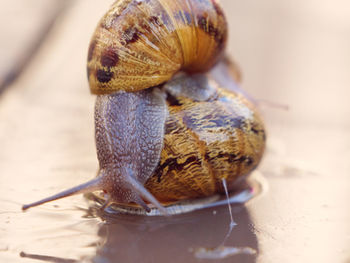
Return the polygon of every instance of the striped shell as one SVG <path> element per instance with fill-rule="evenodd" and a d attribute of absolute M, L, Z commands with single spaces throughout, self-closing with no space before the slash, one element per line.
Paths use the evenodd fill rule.
<path fill-rule="evenodd" d="M 207 101 L 197 102 L 185 97 L 172 98 L 167 100 L 169 113 L 165 126 L 164 145 L 161 155 L 161 160 L 152 177 L 145 183 L 145 187 L 162 203 L 208 196 L 218 193 L 223 193 L 222 179 L 226 179 L 229 189 L 233 188 L 238 179 L 250 173 L 259 163 L 263 154 L 265 146 L 265 132 L 262 120 L 253 105 L 243 96 L 218 87 L 216 97 Z"/>
<path fill-rule="evenodd" d="M 204 72 L 211 68 L 218 60 L 223 52 L 227 37 L 227 24 L 221 8 L 215 0 L 117 0 L 99 23 L 93 36 L 89 48 L 87 69 L 91 92 L 95 94 L 106 94 L 121 90 L 128 91 L 136 91 L 155 86 L 167 81 L 178 71 L 199 72 Z"/>

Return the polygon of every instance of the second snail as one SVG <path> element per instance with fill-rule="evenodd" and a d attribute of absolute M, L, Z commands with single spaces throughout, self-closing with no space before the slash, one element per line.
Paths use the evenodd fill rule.
<path fill-rule="evenodd" d="M 99 23 L 91 41 L 88 53 L 88 75 L 91 93 L 98 95 L 95 106 L 95 136 L 99 169 L 97 177 L 85 183 L 34 203 L 23 206 L 23 210 L 51 201 L 75 194 L 102 190 L 107 198 L 103 207 L 113 204 L 119 204 L 142 207 L 147 213 L 153 208 L 167 215 L 165 207 L 180 201 L 204 197 L 224 192 L 221 181 L 226 180 L 229 190 L 234 189 L 236 182 L 250 173 L 260 162 L 265 146 L 265 132 L 263 123 L 254 105 L 237 90 L 238 74 L 235 66 L 223 57 L 227 36 L 227 24 L 222 9 L 217 0 L 119 0 L 114 3 Z"/>

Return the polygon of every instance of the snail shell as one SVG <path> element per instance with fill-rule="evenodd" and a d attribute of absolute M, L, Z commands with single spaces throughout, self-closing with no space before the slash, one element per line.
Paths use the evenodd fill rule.
<path fill-rule="evenodd" d="M 254 107 L 241 95 L 235 93 L 236 85 L 229 63 L 225 62 L 219 63 L 220 70 L 206 73 L 221 57 L 227 36 L 226 22 L 221 9 L 215 0 L 121 0 L 116 2 L 102 19 L 96 30 L 91 42 L 88 54 L 88 74 L 91 92 L 98 94 L 95 107 L 95 135 L 97 152 L 100 168 L 97 177 L 85 183 L 31 204 L 23 206 L 23 210 L 54 200 L 75 194 L 102 190 L 108 195 L 104 206 L 114 203 L 135 203 L 150 211 L 149 203 L 158 208 L 163 214 L 167 214 L 163 204 L 180 200 L 211 195 L 223 191 L 220 180 L 225 179 L 231 189 L 236 179 L 249 173 L 259 163 L 264 149 L 265 135 L 263 124 Z"/>
<path fill-rule="evenodd" d="M 169 111 L 165 126 L 164 144 L 159 164 L 151 178 L 146 182 L 145 186 L 160 202 L 164 203 L 213 195 L 217 193 L 224 193 L 222 179 L 226 179 L 229 190 L 233 188 L 238 179 L 250 173 L 260 161 L 265 147 L 265 132 L 263 122 L 253 105 L 242 96 L 217 86 L 215 95 L 205 101 L 198 101 L 182 96 L 175 97 L 168 96 L 167 100 Z"/>
<path fill-rule="evenodd" d="M 88 54 L 88 64 L 87 69 L 91 92 L 95 94 L 106 94 L 121 90 L 128 91 L 136 91 L 155 86 L 167 81 L 178 71 L 199 72 L 204 72 L 210 69 L 220 58 L 223 52 L 227 37 L 227 24 L 221 8 L 215 0 L 143 0 L 119 0 L 114 3 L 98 25 L 91 41 Z"/>

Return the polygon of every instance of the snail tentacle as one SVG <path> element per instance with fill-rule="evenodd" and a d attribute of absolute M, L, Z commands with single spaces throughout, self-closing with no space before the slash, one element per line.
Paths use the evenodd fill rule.
<path fill-rule="evenodd" d="M 168 213 L 166 210 L 154 196 L 137 180 L 135 179 L 133 175 L 132 170 L 128 169 L 129 176 L 126 177 L 126 179 L 130 184 L 131 185 L 133 190 L 137 192 L 139 195 L 135 201 L 138 204 L 142 207 L 148 212 L 152 211 L 151 210 L 150 207 L 139 197 L 143 197 L 146 200 L 151 203 L 157 208 L 158 208 L 160 212 L 164 215 L 168 215 Z"/>
<path fill-rule="evenodd" d="M 87 182 L 71 188 L 56 194 L 33 203 L 24 205 L 22 206 L 22 210 L 24 211 L 30 208 L 52 201 L 60 199 L 66 197 L 79 194 L 91 192 L 98 190 L 101 190 L 101 177 L 97 177 Z"/>

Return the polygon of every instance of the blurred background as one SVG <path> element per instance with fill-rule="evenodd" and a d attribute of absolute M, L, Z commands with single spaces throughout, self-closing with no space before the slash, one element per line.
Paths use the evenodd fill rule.
<path fill-rule="evenodd" d="M 218 262 L 350 262 L 350 90 L 350 3 L 345 0 L 298 0 L 294 1 L 268 0 L 221 0 L 228 20 L 230 34 L 227 52 L 240 66 L 243 78 L 242 88 L 255 98 L 266 123 L 268 134 L 268 143 L 265 157 L 259 169 L 268 183 L 268 190 L 233 215 L 243 230 L 233 232 L 229 240 L 232 246 L 249 235 L 244 246 L 255 247 L 256 255 L 233 256 Z M 110 229 L 97 218 L 86 216 L 79 208 L 86 208 L 83 198 L 78 196 L 39 208 L 24 214 L 20 212 L 20 205 L 85 181 L 95 174 L 97 164 L 93 135 L 93 113 L 94 97 L 89 94 L 85 66 L 88 43 L 97 22 L 113 0 L 0 0 L 0 230 L 0 260 L 4 262 L 35 262 L 39 259 L 49 262 L 76 262 L 57 260 L 62 257 L 72 260 L 91 262 L 114 262 L 104 248 L 111 248 L 121 240 L 108 239 L 108 232 L 136 238 L 144 235 L 123 225 Z M 210 216 L 203 213 L 203 229 L 199 228 L 198 237 L 207 237 L 206 229 L 210 229 Z M 179 225 L 174 224 L 180 232 L 172 245 L 186 241 L 186 230 L 179 230 Z M 44 255 L 36 259 L 20 258 L 21 252 Z M 158 248 L 149 246 L 147 250 L 155 255 L 148 262 L 157 262 Z M 198 262 L 187 250 L 182 262 Z M 173 237 L 172 230 L 164 227 L 160 233 Z M 165 255 L 168 248 L 164 245 Z"/>

